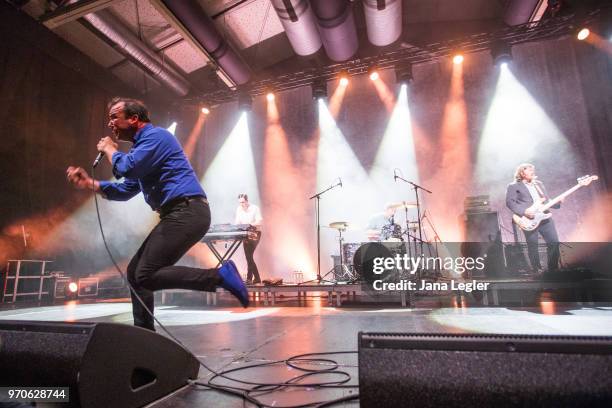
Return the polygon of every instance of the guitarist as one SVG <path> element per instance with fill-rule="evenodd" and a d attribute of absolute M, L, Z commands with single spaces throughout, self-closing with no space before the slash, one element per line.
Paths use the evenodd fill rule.
<path fill-rule="evenodd" d="M 536 180 L 535 169 L 535 165 L 528 163 L 522 163 L 517 168 L 514 176 L 515 182 L 508 184 L 506 195 L 506 205 L 513 213 L 519 216 L 525 216 L 529 218 L 533 218 L 535 213 L 534 209 L 530 207 L 537 203 L 545 203 L 549 198 L 543 184 Z M 559 241 L 557 231 L 555 227 L 553 219 L 549 218 L 542 221 L 538 227 L 531 231 L 524 231 L 531 266 L 535 273 L 540 274 L 542 269 L 538 254 L 538 233 L 541 234 L 544 240 L 547 244 L 547 259 L 549 273 L 558 270 L 559 256 Z M 552 208 L 560 208 L 560 204 L 556 204 Z"/>

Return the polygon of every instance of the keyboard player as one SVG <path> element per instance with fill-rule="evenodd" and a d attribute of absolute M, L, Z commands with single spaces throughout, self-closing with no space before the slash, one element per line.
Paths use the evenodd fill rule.
<path fill-rule="evenodd" d="M 249 202 L 247 194 L 238 194 L 238 201 L 239 205 L 237 206 L 234 224 L 249 224 L 255 227 L 257 231 L 254 239 L 245 239 L 243 246 L 248 268 L 246 284 L 261 283 L 261 281 L 258 269 L 254 259 L 254 252 L 261 238 L 261 227 L 263 219 L 259 207 Z"/>

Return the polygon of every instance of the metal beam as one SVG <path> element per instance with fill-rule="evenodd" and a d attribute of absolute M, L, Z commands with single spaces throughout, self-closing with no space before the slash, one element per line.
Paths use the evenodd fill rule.
<path fill-rule="evenodd" d="M 74 3 L 58 8 L 52 12 L 45 14 L 39 18 L 39 21 L 45 25 L 48 29 L 54 29 L 62 25 L 80 18 L 86 15 L 106 8 L 119 1 L 120 0 L 84 0 Z"/>
<path fill-rule="evenodd" d="M 533 13 L 529 21 L 532 22 L 539 22 L 542 18 L 547 9 L 549 4 L 548 0 L 540 0 Z"/>
<path fill-rule="evenodd" d="M 222 68 L 217 64 L 215 60 L 201 44 L 194 38 L 190 32 L 176 17 L 165 5 L 161 0 L 150 0 L 150 2 L 155 8 L 166 20 L 185 40 L 191 44 L 191 46 L 201 54 L 207 62 L 215 66 L 215 71 L 217 75 L 228 87 L 232 89 L 236 88 L 236 84 Z"/>

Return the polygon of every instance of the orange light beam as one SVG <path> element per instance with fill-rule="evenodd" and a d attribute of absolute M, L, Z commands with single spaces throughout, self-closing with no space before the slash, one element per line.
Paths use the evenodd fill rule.
<path fill-rule="evenodd" d="M 184 150 L 186 155 L 189 160 L 192 158 L 198 140 L 201 134 L 205 120 L 207 115 L 200 110 L 198 110 L 199 114 L 197 119 L 184 145 Z"/>
<path fill-rule="evenodd" d="M 391 113 L 395 107 L 396 101 L 395 95 L 393 93 L 382 79 L 380 77 L 377 81 L 372 81 L 379 96 L 384 105 L 387 110 L 387 112 Z"/>
<path fill-rule="evenodd" d="M 432 181 L 432 186 L 440 195 L 431 203 L 432 211 L 438 224 L 439 232 L 447 241 L 462 241 L 465 232 L 457 229 L 457 217 L 462 211 L 462 198 L 468 194 L 472 180 L 472 171 L 467 124 L 467 111 L 464 97 L 463 64 L 453 64 L 449 95 L 445 108 L 441 130 L 441 136 L 437 150 L 441 156 L 440 163 Z"/>
<path fill-rule="evenodd" d="M 338 84 L 331 97 L 329 100 L 328 108 L 333 118 L 336 119 L 339 113 L 348 85 L 344 85 Z"/>
<path fill-rule="evenodd" d="M 584 41 L 605 52 L 612 56 L 612 44 L 604 38 L 597 34 L 592 31 L 591 30 L 590 34 Z"/>
<path fill-rule="evenodd" d="M 304 222 L 304 214 L 310 210 L 309 203 L 300 198 L 306 196 L 301 179 L 301 171 L 294 165 L 287 136 L 280 122 L 280 117 L 275 100 L 267 101 L 267 124 L 265 134 L 262 182 L 262 198 L 262 212 L 264 217 L 265 235 L 261 242 L 261 257 L 262 263 L 269 262 L 269 265 L 261 265 L 270 273 L 276 276 L 284 274 L 286 278 L 292 278 L 292 271 L 300 270 L 305 272 L 313 269 L 313 261 L 307 243 L 309 222 Z"/>

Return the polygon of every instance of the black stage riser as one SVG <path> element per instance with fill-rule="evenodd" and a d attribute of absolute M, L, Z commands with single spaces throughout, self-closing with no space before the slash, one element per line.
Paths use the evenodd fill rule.
<path fill-rule="evenodd" d="M 174 342 L 150 331 L 122 324 L 98 323 L 65 323 L 6 321 L 0 324 L 0 386 L 70 387 L 70 404 L 61 406 L 104 407 L 140 407 L 163 397 L 188 383 L 188 379 L 196 379 L 199 368 L 198 361 Z"/>

